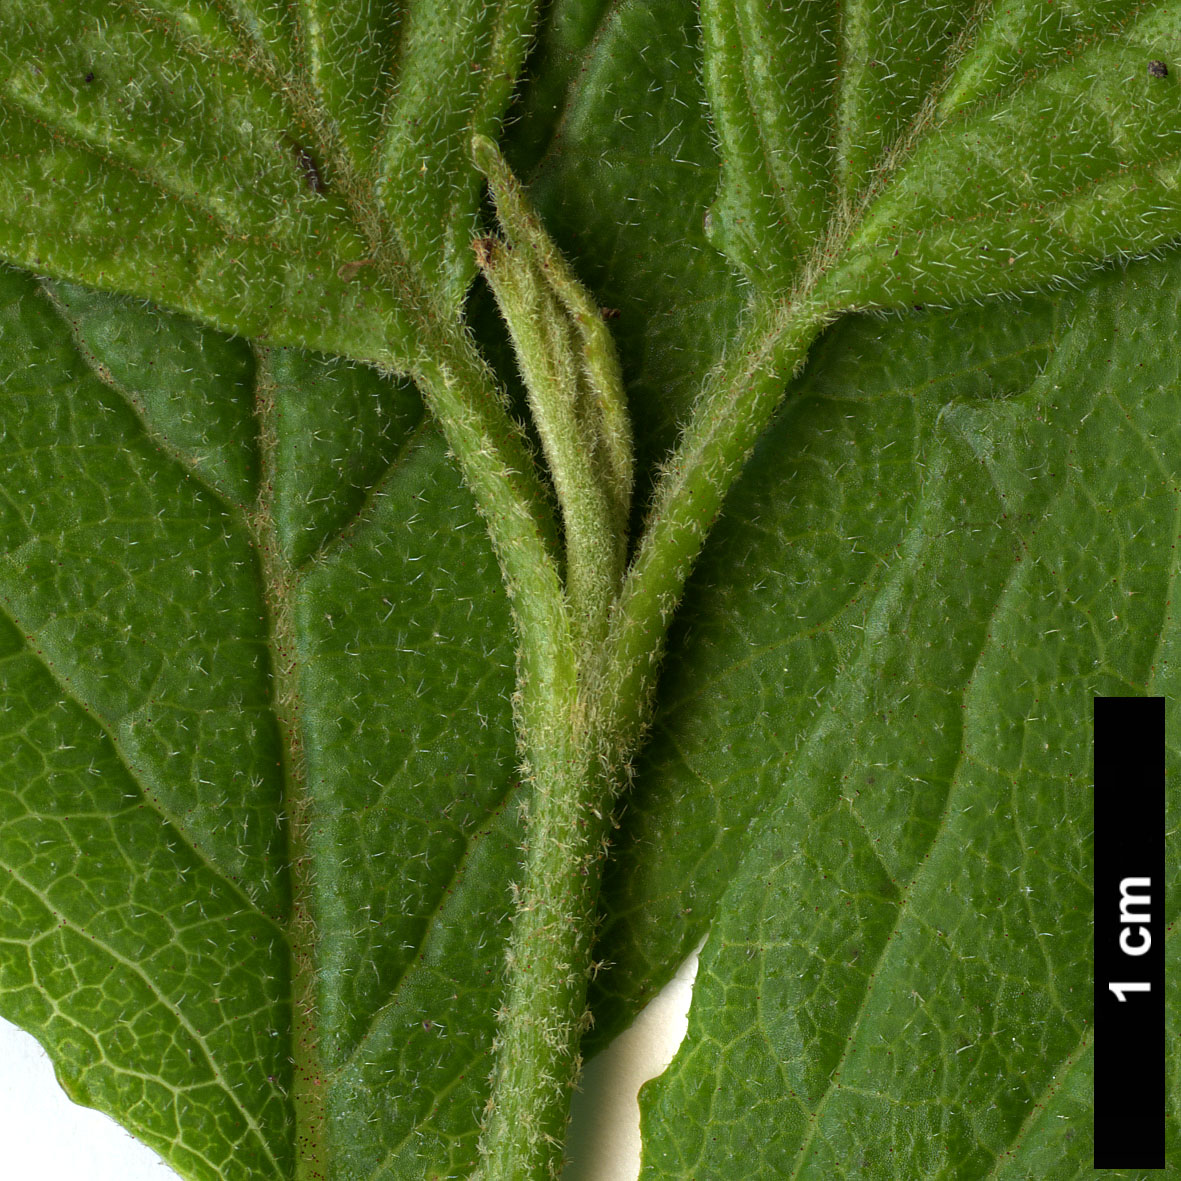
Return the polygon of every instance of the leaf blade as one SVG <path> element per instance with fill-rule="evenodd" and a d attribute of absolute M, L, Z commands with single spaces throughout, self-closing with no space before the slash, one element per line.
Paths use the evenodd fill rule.
<path fill-rule="evenodd" d="M 1073 55 L 1019 87 L 1008 99 L 937 127 L 900 170 L 894 183 L 870 206 L 850 243 L 850 276 L 833 278 L 861 291 L 857 298 L 885 306 L 903 306 L 908 300 L 946 304 L 968 298 L 1029 291 L 1046 284 L 1071 280 L 1108 257 L 1150 254 L 1173 241 L 1181 228 L 1181 210 L 1175 197 L 1181 128 L 1174 95 L 1146 70 L 1155 45 L 1175 43 L 1181 13 L 1166 4 Z M 880 277 L 863 282 L 872 267 Z"/>
<path fill-rule="evenodd" d="M 1146 255 L 1173 241 L 1181 230 L 1174 161 L 1181 130 L 1170 79 L 1153 78 L 1147 62 L 1176 42 L 1178 10 L 1170 4 L 1116 6 L 1097 0 L 1058 16 L 1028 5 L 962 4 L 940 7 L 858 4 L 830 12 L 818 5 L 789 6 L 781 11 L 726 1 L 704 9 L 709 96 L 728 151 L 718 206 L 724 216 L 717 243 L 758 286 L 788 299 L 817 286 L 834 308 L 951 306 L 966 299 L 1025 293 L 1076 277 L 1108 258 Z M 827 87 L 835 95 L 827 118 L 819 101 Z M 829 182 L 840 195 L 825 201 Z"/>
<path fill-rule="evenodd" d="M 466 155 L 470 130 L 495 131 L 523 57 L 533 18 L 532 0 L 455 0 L 445 12 L 430 3 L 410 2 L 393 21 L 384 7 L 359 4 L 306 11 L 308 39 L 288 19 L 242 10 L 223 16 L 181 5 L 159 4 L 148 14 L 94 4 L 8 15 L 2 68 L 8 166 L 0 183 L 0 253 L 20 265 L 154 299 L 233 333 L 413 368 L 420 319 L 435 309 L 453 317 L 475 270 L 467 245 L 475 224 L 479 180 Z M 385 84 L 359 96 L 343 83 L 357 70 L 380 72 Z M 342 31 L 361 28 L 365 53 L 347 53 Z M 431 83 L 441 72 L 456 84 L 447 104 Z M 395 52 L 404 25 L 411 44 L 400 58 Z M 48 201 L 27 202 L 31 186 L 47 191 Z M 51 232 L 65 221 L 75 226 L 69 237 Z M 138 244 L 134 260 L 123 247 L 130 239 Z"/>
<path fill-rule="evenodd" d="M 921 498 L 889 510 L 904 528 L 861 609 L 861 636 L 837 662 L 831 687 L 793 701 L 783 721 L 765 720 L 750 745 L 779 764 L 783 792 L 756 826 L 713 919 L 688 1038 L 670 1072 L 645 1092 L 646 1177 L 741 1169 L 759 1176 L 1021 1175 L 1054 1144 L 1056 1176 L 1090 1167 L 1090 1112 L 1074 1080 L 1060 1103 L 1053 1098 L 1086 1050 L 1089 1033 L 1089 693 L 1168 692 L 1176 629 L 1168 606 L 1178 571 L 1167 555 L 1176 527 L 1169 398 L 1179 378 L 1172 359 L 1143 372 L 1140 347 L 1120 343 L 1128 333 L 1173 332 L 1176 259 L 1105 277 L 1068 308 L 1047 365 L 1038 365 L 1023 388 L 989 399 L 918 389 L 915 431 Z M 917 368 L 899 349 L 929 348 L 970 363 L 991 330 L 990 317 L 961 315 L 948 335 L 898 330 L 882 342 L 900 373 Z M 888 378 L 851 397 L 818 372 L 871 448 L 902 439 L 874 430 Z M 729 629 L 732 659 L 777 630 L 770 604 Z M 816 583 L 832 599 L 843 580 L 808 571 L 811 554 L 786 552 L 786 583 Z M 695 722 L 703 752 L 725 728 L 725 688 Z M 874 499 L 841 520 L 842 534 L 869 536 L 885 502 Z M 754 648 L 755 683 L 778 684 L 776 652 Z M 1127 562 L 1123 538 L 1138 531 L 1163 561 Z M 806 506 L 814 491 L 780 476 L 780 491 L 758 490 L 766 505 L 791 493 Z M 794 751 L 776 740 L 811 714 L 814 720 Z M 835 439 L 810 449 L 818 459 L 844 450 Z M 823 630 L 804 651 L 825 651 Z"/>
<path fill-rule="evenodd" d="M 320 917 L 318 1032 L 325 1060 L 316 1071 L 333 1125 L 319 1160 L 414 1176 L 471 1162 L 493 1025 L 487 994 L 501 968 L 503 930 L 497 928 L 474 957 L 459 915 L 509 911 L 506 893 L 519 842 L 514 809 L 495 819 L 513 788 L 509 622 L 495 562 L 437 433 L 386 379 L 329 359 L 247 348 L 178 318 L 97 293 L 59 286 L 50 301 L 35 280 L 4 272 L 10 298 L 1 330 L 13 374 L 28 374 L 26 393 L 9 380 L 4 400 L 1 594 L 60 676 L 79 681 L 92 743 L 116 742 L 103 762 L 71 768 L 84 786 L 102 772 L 112 847 L 135 847 L 121 878 L 100 878 L 72 918 L 80 929 L 101 932 L 104 912 L 119 916 L 124 958 L 169 966 L 170 947 L 181 960 L 162 988 L 190 1025 L 215 1042 L 214 1064 L 234 1085 L 228 1094 L 160 1040 L 194 1041 L 158 1003 L 136 1022 L 125 1007 L 146 985 L 111 977 L 108 1029 L 74 1047 L 93 1005 L 62 1035 L 23 968 L 25 941 L 49 956 L 39 986 L 65 1011 L 71 998 L 53 983 L 65 961 L 49 915 L 23 892 L 4 912 L 5 1011 L 48 1044 L 71 1095 L 113 1113 L 187 1177 L 290 1175 L 294 1165 L 292 996 L 309 968 L 292 951 L 285 821 L 291 806 L 314 807 L 322 843 L 313 902 Z M 52 680 L 34 704 L 10 685 L 5 697 L 16 732 L 3 754 L 14 777 L 72 818 L 73 828 L 21 818 L 21 795 L 3 794 L 4 859 L 34 848 L 51 885 L 76 848 L 94 849 L 94 809 L 37 770 L 35 750 L 78 763 L 76 737 L 24 733 L 71 685 Z M 232 472 L 245 435 L 253 453 L 257 398 L 267 399 L 261 504 L 238 505 L 201 474 Z M 268 670 L 295 657 L 306 779 L 280 772 L 301 754 L 281 747 L 279 685 Z M 384 1125 L 389 1138 L 410 1137 L 406 1161 L 374 1159 L 389 1146 L 358 1118 L 358 1078 L 367 1104 L 384 1101 L 401 1113 Z M 371 702 L 341 749 L 341 703 L 388 683 L 392 667 L 407 691 Z M 352 1025 L 386 1009 L 382 1034 L 345 1073 L 333 1047 L 356 1048 Z M 450 717 L 471 716 L 467 754 L 452 745 L 453 774 L 435 757 Z M 248 1151 L 234 1097 L 245 1095 L 268 1140 Z M 274 656 L 266 622 L 276 595 L 292 597 Z M 145 1099 L 127 1088 L 159 1059 L 165 1080 Z M 233 960 L 234 1006 L 216 1002 L 223 956 Z M 187 940 L 182 921 L 202 905 L 210 916 L 199 941 Z M 104 959 L 70 952 L 83 979 L 103 978 Z M 417 1073 L 388 1074 L 418 1037 Z M 430 1013 L 431 1029 L 414 1020 L 408 1037 L 401 1014 L 420 1005 Z M 338 855 L 348 842 L 365 857 L 366 877 Z M 256 557 L 254 531 L 278 544 L 270 558 Z M 392 429 L 357 436 L 357 421 L 382 422 Z M 118 1063 L 113 1080 L 96 1076 L 94 1060 Z M 182 1121 L 175 1113 L 174 1092 L 194 1097 Z M 456 1049 L 479 1066 L 456 1078 Z M 124 799 L 115 777 L 137 768 Z M 468 846 L 486 849 L 465 873 Z M 158 649 L 170 659 L 145 661 L 138 653 Z M 137 368 L 145 354 L 161 361 L 156 370 Z M 134 375 L 135 391 L 114 379 Z M 143 1029 L 135 1042 L 118 1030 Z"/>

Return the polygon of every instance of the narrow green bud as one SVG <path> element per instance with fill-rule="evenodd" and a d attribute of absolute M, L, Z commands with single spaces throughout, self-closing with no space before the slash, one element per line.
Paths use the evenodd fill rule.
<path fill-rule="evenodd" d="M 472 157 L 488 179 L 505 239 L 479 238 L 473 244 L 477 261 L 492 289 L 512 337 L 534 417 L 562 510 L 567 539 L 567 584 L 572 603 L 590 641 L 601 637 L 608 610 L 622 584 L 627 554 L 627 537 L 634 477 L 632 435 L 614 343 L 600 311 L 546 233 L 521 186 L 491 139 L 475 136 Z"/>

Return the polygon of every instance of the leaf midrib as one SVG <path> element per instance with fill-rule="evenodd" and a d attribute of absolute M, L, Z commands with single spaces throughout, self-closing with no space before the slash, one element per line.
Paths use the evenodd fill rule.
<path fill-rule="evenodd" d="M 290 899 L 286 928 L 289 956 L 292 1078 L 290 1096 L 294 1123 L 292 1140 L 295 1156 L 295 1181 L 323 1176 L 325 1121 L 317 1015 L 316 968 L 312 860 L 308 840 L 312 803 L 307 787 L 307 772 L 299 713 L 297 650 L 293 600 L 299 577 L 280 546 L 273 510 L 278 444 L 275 420 L 277 386 L 267 364 L 268 352 L 255 347 L 254 409 L 259 441 L 259 474 L 258 497 L 253 515 L 259 578 L 263 589 L 271 706 L 280 738 L 280 765 Z"/>
<path fill-rule="evenodd" d="M 374 177 L 360 177 L 352 167 L 347 153 L 330 131 L 332 120 L 317 107 L 314 85 L 306 78 L 286 74 L 265 43 L 257 38 L 246 20 L 223 3 L 215 5 L 242 48 L 243 59 L 227 59 L 214 43 L 179 28 L 175 16 L 156 11 L 152 23 L 169 37 L 179 52 L 192 61 L 211 56 L 226 66 L 249 69 L 262 79 L 287 109 L 291 126 L 310 129 L 314 143 L 309 145 L 331 171 L 333 191 L 344 200 L 356 232 L 368 245 L 369 254 L 389 291 L 410 316 L 422 325 L 445 312 L 432 298 L 400 246 L 396 247 L 382 226 L 397 233 L 385 220 L 374 192 Z M 224 210 L 208 205 L 201 191 L 189 192 L 154 171 L 146 171 L 133 158 L 115 153 L 119 140 L 99 144 L 68 133 L 55 118 L 47 124 L 52 136 L 101 159 L 106 165 L 128 172 L 172 198 L 216 219 L 227 237 L 263 241 L 250 227 L 241 228 L 225 221 Z M 13 95 L 0 96 L 0 107 L 8 105 L 19 111 L 29 106 Z M 123 0 L 123 7 L 144 15 L 131 0 Z M 305 54 L 296 54 L 300 69 L 306 71 Z M 285 246 L 299 248 L 302 243 L 285 241 Z M 382 139 L 388 125 L 383 110 Z M 224 330 L 233 330 L 232 324 L 217 324 Z"/>
<path fill-rule="evenodd" d="M 406 258 L 394 256 L 392 247 L 382 229 L 382 219 L 375 196 L 373 177 L 361 178 L 354 171 L 347 153 L 330 133 L 331 120 L 320 113 L 314 98 L 314 85 L 309 78 L 287 78 L 267 46 L 252 35 L 243 22 L 232 16 L 219 5 L 247 54 L 255 60 L 261 73 L 290 109 L 295 124 L 310 127 L 316 140 L 315 148 L 323 161 L 330 163 L 334 181 L 345 200 L 360 236 L 369 243 L 369 253 L 389 288 L 397 296 L 402 307 L 409 312 L 428 306 L 428 300 L 408 281 L 412 270 Z M 301 38 L 295 57 L 303 71 L 307 71 L 306 48 Z M 386 106 L 382 113 L 379 146 L 383 144 L 387 127 Z M 374 153 L 375 167 L 385 154 L 380 150 Z"/>
<path fill-rule="evenodd" d="M 280 548 L 273 511 L 277 440 L 272 419 L 277 388 L 270 379 L 269 348 L 255 347 L 255 414 L 260 446 L 257 498 L 253 506 L 244 506 L 195 467 L 190 457 L 151 424 L 137 400 L 98 359 L 82 339 L 81 330 L 58 293 L 45 283 L 39 287 L 90 373 L 128 407 L 145 437 L 218 503 L 232 520 L 232 526 L 250 540 L 258 561 L 257 578 L 267 622 L 269 710 L 281 737 L 281 776 L 288 845 L 287 868 L 290 875 L 291 902 L 285 923 L 265 913 L 224 870 L 214 864 L 188 836 L 183 827 L 154 797 L 142 796 L 176 831 L 196 860 L 208 867 L 250 913 L 258 914 L 281 934 L 288 949 L 293 1028 L 292 1047 L 296 1076 L 315 1085 L 295 1088 L 296 1145 L 319 1141 L 325 1125 L 316 1079 L 322 1073 L 319 1055 L 309 1038 L 316 1024 L 314 931 L 310 924 L 311 884 L 305 834 L 312 802 L 308 794 L 296 686 L 294 599 L 306 575 L 336 554 L 355 532 L 370 522 L 371 511 L 392 475 L 434 424 L 426 413 L 407 434 L 389 463 L 368 490 L 362 508 L 339 529 L 334 530 L 304 562 L 292 564 Z M 141 781 L 110 725 L 76 694 L 51 664 L 37 657 L 64 695 L 96 721 L 134 784 Z M 369 1028 L 376 1027 L 396 997 L 401 979 L 374 1015 Z M 453 875 L 459 877 L 476 840 L 470 837 Z M 17 618 L 0 606 L 23 637 L 28 633 Z M 431 923 L 427 923 L 419 946 L 429 937 Z M 364 1048 L 363 1038 L 352 1058 Z"/>

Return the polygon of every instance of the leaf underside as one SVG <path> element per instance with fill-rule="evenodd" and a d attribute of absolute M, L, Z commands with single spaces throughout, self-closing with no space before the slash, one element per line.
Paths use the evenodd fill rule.
<path fill-rule="evenodd" d="M 1180 480 L 1173 399 L 1181 390 L 1181 369 L 1167 343 L 1177 331 L 1177 260 L 1107 275 L 1077 297 L 1023 302 L 1001 318 L 968 313 L 929 315 L 887 332 L 875 321 L 850 322 L 826 341 L 791 405 L 757 451 L 686 602 L 684 629 L 670 660 L 663 714 L 640 777 L 655 789 L 632 821 L 618 871 L 633 907 L 652 893 L 711 916 L 687 1037 L 673 1066 L 644 1092 L 645 1176 L 1089 1177 L 1091 1173 L 1092 695 L 1163 694 L 1169 701 L 1169 774 L 1175 770 L 1176 547 Z M 659 919 L 636 919 L 628 944 L 639 963 L 659 960 L 676 933 L 658 933 Z M 1170 1098 L 1167 1141 L 1176 1151 L 1178 1107 Z M 1178 881 L 1177 842 L 1169 839 L 1168 883 Z M 1169 1008 L 1170 1061 L 1181 1030 Z"/>
<path fill-rule="evenodd" d="M 495 127 L 522 49 L 514 5 L 420 3 L 386 7 L 11 6 L 5 11 L 0 254 L 44 276 L 0 274 L 0 344 L 6 364 L 0 462 L 0 1005 L 47 1045 L 71 1097 L 111 1112 L 188 1178 L 290 1177 L 294 1168 L 292 886 L 287 827 L 293 791 L 309 800 L 328 1175 L 382 1179 L 460 1176 L 473 1164 L 519 843 L 509 612 L 482 524 L 414 390 L 355 362 L 410 365 L 416 316 L 455 314 L 468 287 L 479 184 L 466 161 L 466 134 Z M 823 337 L 732 497 L 689 587 L 606 882 L 592 1049 L 619 1029 L 708 931 L 689 1035 L 671 1070 L 644 1094 L 645 1177 L 1072 1177 L 1090 1171 L 1090 701 L 1092 694 L 1171 693 L 1178 475 L 1175 256 L 1088 278 L 1080 290 L 947 313 L 847 320 Z M 704 3 L 701 17 L 677 3 L 558 1 L 548 8 L 506 143 L 557 241 L 603 304 L 612 308 L 644 473 L 661 458 L 750 297 L 782 298 L 812 274 L 837 301 L 898 307 L 1029 291 L 1127 248 L 1154 250 L 1176 232 L 1177 76 L 1149 79 L 1144 64 L 1178 47 L 1177 4 L 850 6 Z M 298 698 L 299 750 L 282 736 L 286 692 Z M 471 311 L 490 356 L 505 348 L 473 299 Z"/>
<path fill-rule="evenodd" d="M 9 3 L 0 8 L 0 89 L 5 167 L 0 178 L 0 253 L 36 271 L 142 295 L 238 334 L 407 367 L 416 352 L 415 327 L 422 317 L 455 312 L 475 271 L 470 249 L 480 185 L 466 155 L 470 133 L 493 130 L 506 104 L 525 48 L 532 6 L 520 0 L 415 0 L 385 5 L 341 5 L 314 0 L 292 7 L 259 3 L 210 5 L 194 0 L 153 0 L 141 7 L 93 4 Z"/>

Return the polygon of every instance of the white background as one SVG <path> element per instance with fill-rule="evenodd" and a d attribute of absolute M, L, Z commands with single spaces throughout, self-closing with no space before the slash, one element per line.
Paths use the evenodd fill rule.
<path fill-rule="evenodd" d="M 4 1181 L 175 1181 L 176 1176 L 158 1157 L 103 1114 L 72 1104 L 58 1086 L 47 1056 L 32 1037 L 0 1019 L 0 1131 Z M 683 1037 L 697 962 L 697 950 L 682 965 L 671 982 L 637 1018 L 633 1025 L 587 1066 L 580 1095 L 576 1095 L 568 1148 L 573 1159 L 562 1181 L 634 1181 L 639 1171 L 639 1112 L 636 1097 L 640 1084 L 663 1071 Z"/>

